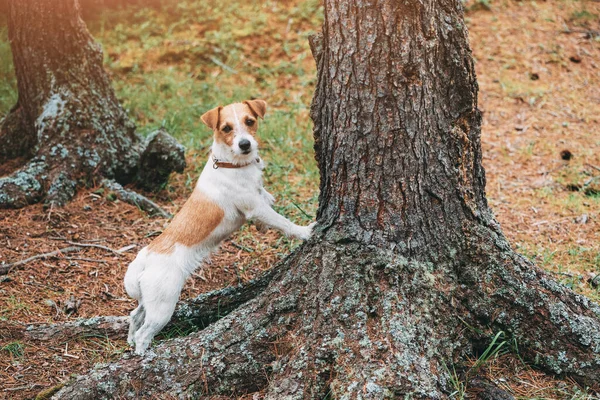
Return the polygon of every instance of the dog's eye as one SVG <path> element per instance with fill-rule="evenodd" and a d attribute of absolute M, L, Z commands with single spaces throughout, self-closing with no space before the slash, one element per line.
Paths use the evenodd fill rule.
<path fill-rule="evenodd" d="M 232 131 L 232 130 L 231 126 L 227 125 L 221 129 L 226 133 L 228 133 Z"/>
<path fill-rule="evenodd" d="M 253 126 L 255 122 L 254 120 L 250 119 L 246 119 L 246 121 L 245 122 L 247 126 Z"/>

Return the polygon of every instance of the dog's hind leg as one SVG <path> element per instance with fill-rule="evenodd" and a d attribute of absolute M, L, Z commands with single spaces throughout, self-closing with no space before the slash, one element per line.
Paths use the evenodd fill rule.
<path fill-rule="evenodd" d="M 144 276 L 140 281 L 145 316 L 143 324 L 134 335 L 134 340 L 136 347 L 135 353 L 142 354 L 147 349 L 155 335 L 168 323 L 175 309 L 178 298 L 185 282 L 185 276 L 178 274 L 175 269 L 170 271 L 163 269 L 160 272 L 150 273 Z"/>
<path fill-rule="evenodd" d="M 150 344 L 154 337 L 170 320 L 175 308 L 178 296 L 171 301 L 156 301 L 145 304 L 146 309 L 144 323 L 134 335 L 135 349 L 136 354 L 143 354 Z"/>
<path fill-rule="evenodd" d="M 127 341 L 131 346 L 135 345 L 135 341 L 134 341 L 136 330 L 137 332 L 144 322 L 145 316 L 145 309 L 142 303 L 140 302 L 139 306 L 130 313 L 129 331 Z"/>

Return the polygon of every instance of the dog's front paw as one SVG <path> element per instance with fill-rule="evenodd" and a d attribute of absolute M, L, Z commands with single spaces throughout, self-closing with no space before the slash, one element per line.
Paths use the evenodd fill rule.
<path fill-rule="evenodd" d="M 298 233 L 296 236 L 300 239 L 305 240 L 309 239 L 312 234 L 313 230 L 316 225 L 316 222 L 314 222 L 304 227 L 298 227 L 300 228 Z"/>
<path fill-rule="evenodd" d="M 255 221 L 255 226 L 258 232 L 262 233 L 266 233 L 268 231 L 269 227 L 269 226 L 266 225 L 259 221 L 257 221 L 256 223 Z"/>
<path fill-rule="evenodd" d="M 262 195 L 267 203 L 272 207 L 275 202 L 275 197 L 263 188 L 261 192 Z"/>

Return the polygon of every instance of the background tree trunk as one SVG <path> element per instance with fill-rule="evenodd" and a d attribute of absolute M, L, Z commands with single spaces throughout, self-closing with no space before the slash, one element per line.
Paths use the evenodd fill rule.
<path fill-rule="evenodd" d="M 89 33 L 80 17 L 78 0 L 34 0 L 23 2 L 12 0 L 9 4 L 9 35 L 17 79 L 19 96 L 17 103 L 0 125 L 0 140 L 4 143 L 0 152 L 0 163 L 18 157 L 28 158 L 29 162 L 10 176 L 0 179 L 0 207 L 19 207 L 45 198 L 47 203 L 63 204 L 72 197 L 78 180 L 104 177 L 127 183 L 135 180 L 146 144 L 135 132 L 135 127 L 118 102 L 102 65 L 102 52 Z M 169 145 L 162 150 L 167 161 L 161 167 L 180 171 L 184 168 L 183 148 L 167 137 Z M 147 185 L 155 187 L 162 182 L 155 182 Z"/>
<path fill-rule="evenodd" d="M 487 204 L 480 141 L 480 114 L 477 108 L 477 85 L 460 1 L 326 0 L 323 36 L 311 42 L 318 68 L 318 83 L 312 107 L 316 154 L 321 173 L 321 192 L 316 235 L 286 259 L 262 294 L 198 333 L 158 345 L 145 358 L 131 357 L 81 378 L 60 392 L 58 398 L 90 398 L 168 393 L 181 396 L 232 395 L 260 389 L 267 399 L 446 398 L 453 392 L 450 370 L 464 371 L 465 358 L 477 356 L 498 330 L 517 342 L 522 359 L 553 374 L 567 375 L 600 391 L 600 307 L 548 278 L 542 271 L 511 250 Z"/>

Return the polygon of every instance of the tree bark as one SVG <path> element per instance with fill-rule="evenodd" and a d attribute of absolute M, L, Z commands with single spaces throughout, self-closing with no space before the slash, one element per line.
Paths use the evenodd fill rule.
<path fill-rule="evenodd" d="M 464 360 L 477 356 L 498 330 L 518 343 L 520 357 L 533 365 L 558 376 L 567 376 L 600 391 L 600 307 L 559 284 L 511 249 L 486 202 L 480 140 L 480 114 L 477 108 L 477 85 L 460 1 L 326 0 L 323 34 L 311 42 L 318 69 L 318 82 L 310 114 L 314 121 L 315 151 L 321 174 L 321 191 L 316 234 L 288 258 L 262 294 L 204 330 L 185 338 L 160 343 L 149 356 L 128 359 L 100 369 L 61 390 L 57 398 L 103 398 L 134 395 L 127 383 L 135 379 L 135 395 L 149 396 L 166 393 L 177 396 L 237 395 L 260 389 L 266 399 L 321 399 L 448 398 L 453 391 L 449 370 L 464 370 Z"/>
<path fill-rule="evenodd" d="M 9 4 L 8 27 L 19 92 L 18 102 L 0 124 L 0 140 L 4 143 L 0 152 L 0 164 L 20 156 L 30 161 L 11 175 L 0 179 L 0 207 L 19 207 L 45 199 L 46 203 L 62 205 L 72 197 L 79 181 L 88 181 L 97 177 L 113 179 L 123 184 L 138 180 L 146 186 L 156 187 L 164 183 L 164 173 L 152 175 L 138 165 L 146 148 L 145 143 L 135 132 L 135 127 L 119 104 L 102 65 L 102 50 L 94 41 L 80 17 L 78 0 L 33 0 L 25 2 L 11 0 Z M 174 170 L 183 171 L 183 148 L 174 149 L 170 146 L 162 151 L 170 172 Z M 147 177 L 163 179 L 157 182 L 147 182 L 137 173 L 143 169 Z"/>

